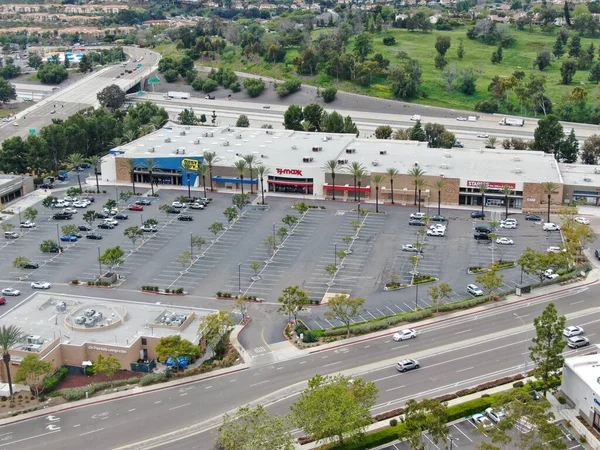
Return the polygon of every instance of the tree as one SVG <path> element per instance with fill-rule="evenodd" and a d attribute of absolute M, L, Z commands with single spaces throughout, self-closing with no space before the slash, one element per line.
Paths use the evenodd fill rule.
<path fill-rule="evenodd" d="M 97 94 L 97 98 L 101 106 L 110 108 L 114 110 L 120 108 L 124 103 L 126 98 L 126 94 L 117 84 L 113 84 L 108 86 L 101 91 Z"/>
<path fill-rule="evenodd" d="M 566 324 L 566 319 L 563 315 L 559 317 L 554 303 L 550 303 L 543 312 L 542 315 L 534 319 L 534 326 L 536 330 L 536 336 L 532 339 L 533 345 L 529 347 L 531 359 L 535 365 L 534 376 L 543 383 L 543 390 L 545 394 L 552 379 L 561 373 L 564 362 L 564 358 L 562 353 L 566 343 L 563 338 L 562 332 Z"/>
<path fill-rule="evenodd" d="M 303 114 L 302 107 L 298 105 L 293 104 L 288 107 L 284 114 L 284 124 L 285 128 L 298 131 L 302 131 L 303 129 L 302 123 L 303 119 Z"/>
<path fill-rule="evenodd" d="M 291 407 L 291 421 L 293 425 L 301 429 L 316 441 L 323 440 L 330 443 L 337 437 L 338 442 L 343 443 L 348 439 L 352 439 L 363 432 L 366 426 L 372 422 L 370 410 L 375 404 L 377 398 L 378 390 L 374 382 L 367 382 L 360 378 L 352 378 L 341 375 L 333 376 L 316 375 L 308 381 L 308 387 Z M 324 405 L 328 414 L 323 414 Z"/>
<path fill-rule="evenodd" d="M 418 141 L 422 142 L 426 140 L 426 136 L 425 131 L 424 131 L 420 120 L 417 120 L 414 126 L 410 128 L 408 139 L 409 137 L 409 140 Z"/>
<path fill-rule="evenodd" d="M 596 165 L 600 156 L 600 136 L 595 134 L 584 141 L 583 150 L 582 148 L 581 157 L 583 164 Z"/>
<path fill-rule="evenodd" d="M 264 178 L 270 173 L 270 169 L 261 164 L 257 168 L 257 174 L 259 178 L 261 186 L 261 190 L 262 202 L 261 202 L 264 206 L 265 202 L 264 200 L 265 196 L 264 183 Z"/>
<path fill-rule="evenodd" d="M 385 180 L 385 176 L 381 174 L 376 174 L 371 176 L 371 181 L 375 184 L 376 196 L 376 213 L 380 212 L 378 208 L 379 204 L 379 192 L 380 186 Z"/>
<path fill-rule="evenodd" d="M 76 169 L 79 169 L 81 165 L 85 162 L 85 159 L 83 155 L 79 153 L 74 153 L 70 155 L 69 155 L 66 162 L 71 165 Z M 82 193 L 82 189 L 79 171 L 77 171 L 77 176 L 79 185 L 79 189 Z"/>
<path fill-rule="evenodd" d="M 21 256 L 17 256 L 13 261 L 13 267 L 22 269 L 28 263 L 32 261 L 27 257 Z"/>
<path fill-rule="evenodd" d="M 427 292 L 430 297 L 432 301 L 432 305 L 436 308 L 436 314 L 439 310 L 440 298 L 440 290 L 438 286 L 434 285 L 427 290 Z"/>
<path fill-rule="evenodd" d="M 206 243 L 206 240 L 201 236 L 194 236 L 191 238 L 191 242 L 190 244 L 192 248 L 197 248 L 199 252 Z"/>
<path fill-rule="evenodd" d="M 417 60 L 411 59 L 408 63 L 398 68 L 392 69 L 390 72 L 389 79 L 392 83 L 391 90 L 395 98 L 408 99 L 416 95 L 420 86 L 422 71 Z"/>
<path fill-rule="evenodd" d="M 236 127 L 246 127 L 246 128 L 250 126 L 249 120 L 247 115 L 243 114 L 241 114 L 238 118 L 236 122 Z"/>
<path fill-rule="evenodd" d="M 505 219 L 509 218 L 508 217 L 508 209 L 509 203 L 508 196 L 512 194 L 512 190 L 511 186 L 507 185 L 503 186 L 502 191 L 505 197 Z"/>
<path fill-rule="evenodd" d="M 52 373 L 53 367 L 51 362 L 39 360 L 38 355 L 30 354 L 25 357 L 20 363 L 15 378 L 15 382 L 26 382 L 29 386 L 31 391 L 37 399 L 40 393 L 43 389 L 43 383 L 41 383 L 44 377 Z"/>
<path fill-rule="evenodd" d="M 112 268 L 123 263 L 124 259 L 125 252 L 119 246 L 115 247 L 106 249 L 104 253 L 99 258 L 100 263 L 107 265 Z"/>
<path fill-rule="evenodd" d="M 547 196 L 547 222 L 550 222 L 550 210 L 551 200 L 552 194 L 556 193 L 558 188 L 559 188 L 559 185 L 553 182 L 544 182 L 541 184 L 542 190 Z"/>
<path fill-rule="evenodd" d="M 109 210 L 117 207 L 117 202 L 113 199 L 109 199 L 105 202 L 104 207 L 104 208 Z"/>
<path fill-rule="evenodd" d="M 243 84 L 247 91 L 249 96 L 252 98 L 258 97 L 264 90 L 265 86 L 263 79 L 248 78 L 245 79 Z"/>
<path fill-rule="evenodd" d="M 582 51 L 580 37 L 576 35 L 573 35 L 569 44 L 569 56 L 574 58 L 578 58 L 581 54 Z"/>
<path fill-rule="evenodd" d="M 545 68 L 550 66 L 552 57 L 550 52 L 546 49 L 544 49 L 539 52 L 538 53 L 536 59 L 533 64 L 533 66 L 538 68 L 541 72 Z"/>
<path fill-rule="evenodd" d="M 292 215 L 288 214 L 281 219 L 284 224 L 291 228 L 292 227 L 298 222 L 298 218 Z"/>
<path fill-rule="evenodd" d="M 294 450 L 294 438 L 291 433 L 289 425 L 284 417 L 277 416 L 271 417 L 262 405 L 258 405 L 253 409 L 249 406 L 240 407 L 234 415 L 224 414 L 222 425 L 217 430 L 219 434 L 216 439 L 215 447 L 224 450 L 240 450 L 244 449 L 251 450 L 267 449 L 282 450 Z"/>
<path fill-rule="evenodd" d="M 413 183 L 415 187 L 414 192 L 414 204 L 416 207 L 417 203 L 417 198 L 418 180 L 422 179 L 422 177 L 425 173 L 426 172 L 422 169 L 418 167 L 414 167 L 408 171 L 408 175 L 412 177 L 413 177 Z"/>
<path fill-rule="evenodd" d="M 90 164 L 93 168 L 96 181 L 97 191 L 98 195 L 100 193 L 99 184 L 99 168 L 101 164 L 102 160 L 99 156 L 94 155 L 87 158 L 86 157 L 86 162 Z M 135 190 L 134 193 L 135 195 Z"/>
<path fill-rule="evenodd" d="M 248 166 L 247 162 L 243 159 L 238 159 L 240 160 L 235 161 L 233 165 L 234 170 L 238 173 L 238 176 L 240 180 L 241 189 L 241 193 L 243 196 L 244 192 L 244 175 L 247 170 L 248 170 Z"/>
<path fill-rule="evenodd" d="M 238 212 L 235 207 L 231 206 L 232 207 L 227 207 L 223 212 L 228 221 L 228 223 L 230 223 L 238 216 Z"/>
<path fill-rule="evenodd" d="M 7 223 L 3 223 L 1 226 L 3 231 L 6 232 L 14 230 L 17 227 L 13 224 Z"/>
<path fill-rule="evenodd" d="M 478 78 L 478 74 L 472 69 L 467 69 L 459 72 L 459 74 L 456 79 L 456 88 L 461 92 L 466 95 L 473 95 L 476 91 L 477 86 L 476 83 Z"/>
<path fill-rule="evenodd" d="M 62 230 L 63 235 L 71 236 L 75 236 L 79 233 L 79 229 L 77 225 L 66 225 L 61 227 L 61 232 Z"/>
<path fill-rule="evenodd" d="M 496 50 L 492 53 L 491 60 L 491 61 L 493 64 L 497 64 L 501 62 L 503 58 L 503 54 L 502 45 L 499 45 Z"/>
<path fill-rule="evenodd" d="M 10 397 L 12 400 L 13 394 L 13 389 L 11 377 L 10 366 L 11 357 L 10 352 L 10 348 L 17 344 L 22 340 L 23 336 L 21 329 L 13 325 L 5 326 L 7 325 L 2 325 L 0 332 L 0 349 L 2 353 L 2 359 L 4 363 L 6 374 L 6 378 L 9 388 Z"/>
<path fill-rule="evenodd" d="M 389 168 L 387 169 L 386 170 L 386 174 L 389 178 L 390 182 L 391 198 L 391 204 L 394 204 L 394 190 L 393 186 L 394 178 L 395 176 L 399 175 L 400 172 L 395 168 Z"/>
<path fill-rule="evenodd" d="M 482 214 L 484 214 L 485 200 L 485 194 L 486 194 L 488 190 L 488 186 L 487 183 L 481 183 L 477 186 L 481 194 L 481 202 Z"/>
<path fill-rule="evenodd" d="M 4 79 L 0 79 L 0 102 L 5 104 L 17 98 L 16 90 L 14 86 L 10 83 Z"/>
<path fill-rule="evenodd" d="M 140 228 L 136 226 L 132 226 L 125 229 L 123 234 L 127 239 L 131 240 L 133 248 L 132 251 L 135 251 L 135 245 L 137 240 L 142 237 L 144 233 Z"/>
<path fill-rule="evenodd" d="M 36 70 L 42 65 L 43 61 L 41 57 L 36 53 L 32 53 L 28 58 L 28 62 L 29 66 L 35 70 Z"/>
<path fill-rule="evenodd" d="M 121 364 L 119 360 L 109 355 L 105 357 L 102 355 L 98 355 L 97 359 L 93 364 L 92 369 L 94 374 L 101 374 L 105 376 L 110 380 L 112 386 L 112 379 L 115 374 L 121 369 Z"/>
<path fill-rule="evenodd" d="M 559 146 L 559 150 L 558 155 L 559 161 L 567 163 L 576 163 L 579 153 L 579 143 L 577 139 L 573 127 L 568 136 L 562 140 Z"/>
<path fill-rule="evenodd" d="M 59 84 L 68 78 L 68 73 L 65 67 L 59 64 L 45 63 L 40 66 L 38 71 L 37 76 L 40 81 L 45 84 Z"/>
<path fill-rule="evenodd" d="M 84 73 L 91 72 L 93 69 L 92 62 L 90 61 L 90 57 L 86 54 L 84 54 L 81 59 L 78 65 L 79 72 Z"/>
<path fill-rule="evenodd" d="M 434 445 L 441 440 L 445 440 L 448 433 L 447 421 L 447 405 L 436 400 L 432 399 L 423 399 L 420 403 L 412 399 L 407 402 L 405 409 L 406 440 L 410 443 L 411 449 L 425 450 L 427 443 L 422 441 L 423 432 L 427 431 L 430 438 Z"/>
<path fill-rule="evenodd" d="M 541 284 L 545 278 L 544 272 L 548 267 L 549 260 L 547 253 L 537 251 L 527 247 L 526 249 L 519 258 L 517 262 L 525 273 L 539 277 Z"/>
<path fill-rule="evenodd" d="M 278 298 L 278 302 L 282 305 L 278 309 L 279 312 L 288 314 L 288 322 L 290 322 L 290 318 L 293 317 L 295 323 L 297 323 L 298 315 L 302 309 L 303 305 L 309 304 L 310 302 L 306 291 L 302 290 L 299 286 L 289 286 L 282 291 L 282 296 Z"/>
<path fill-rule="evenodd" d="M 223 223 L 219 222 L 215 222 L 208 227 L 209 231 L 213 233 L 215 236 L 219 233 L 224 231 L 224 227 Z"/>
<path fill-rule="evenodd" d="M 143 162 L 143 166 L 147 169 L 149 176 L 151 187 L 152 196 L 154 196 L 154 179 L 153 177 L 154 171 L 160 167 L 160 164 L 157 162 L 152 158 L 148 158 Z"/>
<path fill-rule="evenodd" d="M 560 147 L 560 144 L 564 137 L 563 128 L 559 121 L 559 117 L 553 114 L 550 114 L 539 120 L 538 125 L 534 133 L 534 139 L 533 148 L 536 150 L 540 150 L 546 153 L 552 153 L 556 156 L 558 156 L 558 151 Z"/>
<path fill-rule="evenodd" d="M 92 210 L 89 210 L 84 213 L 83 212 L 82 218 L 85 222 L 89 224 L 90 228 L 93 226 L 93 222 L 95 221 L 96 217 L 96 212 Z"/>
<path fill-rule="evenodd" d="M 204 164 L 208 165 L 209 171 L 210 187 L 211 193 L 214 189 L 213 188 L 213 180 L 212 171 L 213 165 L 217 163 L 220 159 L 216 154 L 216 152 L 205 151 L 203 152 L 203 156 Z"/>
<path fill-rule="evenodd" d="M 459 38 L 459 45 L 457 49 L 457 55 L 460 60 L 462 60 L 464 56 L 465 52 L 463 40 L 462 38 Z"/>
<path fill-rule="evenodd" d="M 562 79 L 562 84 L 570 84 L 577 70 L 577 64 L 573 59 L 568 59 L 563 62 L 560 70 Z"/>
<path fill-rule="evenodd" d="M 223 344 L 223 340 L 225 336 L 230 330 L 233 325 L 233 321 L 229 312 L 227 311 L 218 311 L 217 313 L 209 314 L 200 318 L 199 331 L 210 347 L 215 351 L 218 345 Z"/>
<path fill-rule="evenodd" d="M 446 182 L 442 179 L 441 179 L 434 182 L 433 186 L 438 192 L 438 210 L 437 214 L 440 215 L 441 213 L 441 194 L 443 190 L 444 190 L 446 186 Z"/>
<path fill-rule="evenodd" d="M 253 154 L 247 154 L 241 157 L 245 161 L 250 178 L 250 195 L 254 194 L 253 193 L 253 186 L 254 182 L 253 171 L 255 165 L 258 161 L 258 158 Z M 242 193 L 243 195 L 243 190 Z"/>
<path fill-rule="evenodd" d="M 192 259 L 192 253 L 189 251 L 185 251 L 178 255 L 175 261 L 181 264 L 183 269 L 191 263 Z"/>
<path fill-rule="evenodd" d="M 372 52 L 373 48 L 373 38 L 372 33 L 364 32 L 360 34 L 355 38 L 354 47 L 354 51 L 358 56 L 360 61 L 364 61 L 367 58 L 368 54 Z"/>
<path fill-rule="evenodd" d="M 191 343 L 191 342 L 185 339 L 182 339 L 180 335 L 171 335 L 173 336 L 162 337 L 156 346 L 155 351 L 159 359 L 160 360 L 165 362 L 170 358 L 178 359 L 179 357 L 186 356 L 192 359 L 199 357 L 201 353 L 200 347 Z"/>
<path fill-rule="evenodd" d="M 558 59 L 562 57 L 565 53 L 564 47 L 563 46 L 563 42 L 560 36 L 557 36 L 556 42 L 555 43 L 553 47 L 553 55 Z"/>
<path fill-rule="evenodd" d="M 25 219 L 30 221 L 33 222 L 35 221 L 38 215 L 38 210 L 33 207 L 29 207 L 24 211 L 23 215 Z"/>
<path fill-rule="evenodd" d="M 351 298 L 347 295 L 343 294 L 339 294 L 328 301 L 328 310 L 324 315 L 329 319 L 336 319 L 342 322 L 347 327 L 347 338 L 350 334 L 350 327 L 353 318 L 358 316 L 365 311 L 364 306 L 365 301 L 364 298 Z"/>
<path fill-rule="evenodd" d="M 329 86 L 331 87 L 327 87 L 323 92 L 322 90 L 322 97 L 324 102 L 326 103 L 330 103 L 334 101 L 337 93 L 337 89 L 334 87 Z"/>
<path fill-rule="evenodd" d="M 332 194 L 333 198 L 332 198 L 335 202 L 335 180 L 336 172 L 341 169 L 342 169 L 343 165 L 339 163 L 337 159 L 330 159 L 332 160 L 327 160 L 323 168 L 325 171 L 330 173 L 332 181 Z"/>
<path fill-rule="evenodd" d="M 367 171 L 365 167 L 361 163 L 354 161 L 347 167 L 349 174 L 353 177 L 354 183 L 354 201 L 357 201 L 357 193 L 359 196 L 357 189 L 357 184 L 359 188 L 363 178 L 367 175 Z"/>
<path fill-rule="evenodd" d="M 178 122 L 183 125 L 197 125 L 198 121 L 198 117 L 195 114 L 192 108 L 189 109 L 185 108 L 179 113 L 178 118 Z"/>
<path fill-rule="evenodd" d="M 444 56 L 450 47 L 451 45 L 451 38 L 448 36 L 437 36 L 435 44 L 435 48 L 438 53 L 442 56 Z"/>
<path fill-rule="evenodd" d="M 258 277 L 258 272 L 262 266 L 262 263 L 261 263 L 257 261 L 252 261 L 250 265 L 251 269 L 255 272 L 255 277 Z"/>
<path fill-rule="evenodd" d="M 476 277 L 476 282 L 481 284 L 483 288 L 487 290 L 489 296 L 495 290 L 501 286 L 503 282 L 503 276 L 499 273 L 500 267 L 498 263 L 492 263 L 483 273 Z"/>

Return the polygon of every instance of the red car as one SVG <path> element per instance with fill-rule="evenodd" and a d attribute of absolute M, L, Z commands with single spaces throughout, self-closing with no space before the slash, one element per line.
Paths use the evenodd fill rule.
<path fill-rule="evenodd" d="M 5 297 L 1 296 L 0 297 L 0 305 L 4 305 L 6 302 L 6 301 Z"/>
<path fill-rule="evenodd" d="M 134 211 L 143 211 L 144 209 L 144 207 L 140 205 L 130 204 L 132 205 L 129 205 L 128 209 Z"/>

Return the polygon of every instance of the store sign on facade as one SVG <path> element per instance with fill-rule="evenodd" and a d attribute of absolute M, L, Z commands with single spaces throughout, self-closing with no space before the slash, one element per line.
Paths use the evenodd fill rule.
<path fill-rule="evenodd" d="M 503 186 L 508 186 L 512 189 L 515 189 L 516 185 L 515 183 L 508 183 L 492 182 L 472 180 L 468 180 L 467 183 L 467 187 L 471 187 L 478 188 L 480 184 L 484 184 L 486 185 L 488 189 L 502 189 L 505 187 Z"/>
<path fill-rule="evenodd" d="M 189 164 L 189 170 L 194 171 L 198 171 L 199 167 L 199 161 L 194 159 L 184 158 L 181 163 L 183 168 L 185 169 L 185 165 Z"/>
<path fill-rule="evenodd" d="M 276 168 L 276 170 L 277 174 L 282 175 L 295 175 L 302 176 L 302 170 L 300 169 L 288 169 Z"/>

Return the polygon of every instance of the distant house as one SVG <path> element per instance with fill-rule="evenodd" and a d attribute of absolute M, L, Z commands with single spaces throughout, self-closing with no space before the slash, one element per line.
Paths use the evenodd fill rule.
<path fill-rule="evenodd" d="M 506 16 L 507 17 L 502 17 L 498 15 L 494 15 L 490 14 L 489 17 L 490 20 L 494 22 L 503 23 L 509 23 L 510 21 L 510 17 Z"/>

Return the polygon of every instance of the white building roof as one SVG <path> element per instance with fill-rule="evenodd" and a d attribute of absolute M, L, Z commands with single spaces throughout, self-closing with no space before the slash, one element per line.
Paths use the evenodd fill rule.
<path fill-rule="evenodd" d="M 600 354 L 593 354 L 591 355 L 577 356 L 565 359 L 565 365 L 569 367 L 576 375 L 596 393 L 600 394 L 600 385 L 599 381 L 600 377 Z"/>
<path fill-rule="evenodd" d="M 596 186 L 600 186 L 600 171 L 597 166 L 592 165 L 559 163 L 559 167 L 564 181 L 564 184 L 569 185 L 581 186 L 582 188 L 589 187 L 595 189 Z"/>

